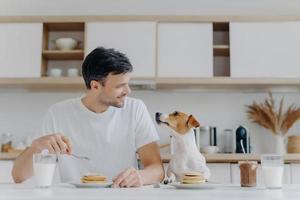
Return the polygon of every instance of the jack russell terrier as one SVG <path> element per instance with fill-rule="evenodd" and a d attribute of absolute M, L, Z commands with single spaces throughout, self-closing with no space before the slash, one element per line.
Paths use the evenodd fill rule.
<path fill-rule="evenodd" d="M 176 111 L 170 114 L 156 113 L 156 122 L 159 124 L 164 124 L 168 126 L 171 131 L 171 135 L 174 139 L 174 152 L 169 163 L 167 171 L 167 178 L 164 182 L 165 184 L 176 181 L 180 181 L 182 178 L 182 176 L 185 172 L 194 171 L 202 173 L 204 179 L 207 180 L 210 175 L 210 170 L 207 168 L 205 159 L 199 151 L 196 145 L 194 133 L 193 129 L 200 126 L 199 122 L 191 115 L 188 115 L 182 112 Z"/>

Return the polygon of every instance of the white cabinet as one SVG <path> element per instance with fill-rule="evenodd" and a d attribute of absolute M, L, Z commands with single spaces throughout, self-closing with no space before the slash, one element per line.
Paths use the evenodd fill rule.
<path fill-rule="evenodd" d="M 209 181 L 213 182 L 218 183 L 230 184 L 231 182 L 230 164 L 228 163 L 207 163 L 207 166 L 210 170 L 211 175 L 209 179 Z"/>
<path fill-rule="evenodd" d="M 155 77 L 155 72 L 156 30 L 156 22 L 90 22 L 86 24 L 86 52 L 87 54 L 95 48 L 101 46 L 108 48 L 113 48 L 122 52 L 126 54 L 129 58 L 133 66 L 133 76 L 138 77 Z"/>
<path fill-rule="evenodd" d="M 158 77 L 213 77 L 213 44 L 212 36 L 213 36 L 211 23 L 160 23 L 158 26 Z"/>
<path fill-rule="evenodd" d="M 232 184 L 240 184 L 240 172 L 239 165 L 237 164 L 231 164 Z M 287 184 L 291 183 L 291 171 L 290 166 L 289 164 L 285 164 L 284 167 L 284 176 L 283 181 L 286 185 Z M 257 185 L 262 185 L 264 184 L 263 180 L 262 169 L 260 164 L 259 163 L 257 170 L 256 179 L 257 177 Z"/>
<path fill-rule="evenodd" d="M 298 163 L 292 163 L 291 166 L 291 183 L 296 184 L 300 184 L 300 164 Z"/>
<path fill-rule="evenodd" d="M 0 77 L 41 77 L 41 62 L 42 40 L 42 23 L 2 23 L 0 26 Z"/>
<path fill-rule="evenodd" d="M 13 181 L 11 173 L 13 165 L 13 161 L 8 161 L 2 160 L 4 161 L 0 161 L 0 183 L 12 183 Z"/>
<path fill-rule="evenodd" d="M 300 45 L 300 22 L 240 22 L 230 23 L 230 56 L 231 76 L 234 77 L 300 77 L 300 61 L 299 57 Z"/>

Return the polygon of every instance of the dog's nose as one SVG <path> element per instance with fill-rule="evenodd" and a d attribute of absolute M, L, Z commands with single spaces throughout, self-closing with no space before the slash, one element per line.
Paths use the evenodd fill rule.
<path fill-rule="evenodd" d="M 155 119 L 157 123 L 158 123 L 162 122 L 160 120 L 160 116 L 163 114 L 158 112 L 155 114 Z"/>

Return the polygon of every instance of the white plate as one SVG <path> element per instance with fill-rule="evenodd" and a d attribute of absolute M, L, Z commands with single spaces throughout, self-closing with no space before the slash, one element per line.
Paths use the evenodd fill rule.
<path fill-rule="evenodd" d="M 213 189 L 218 185 L 213 183 L 209 183 L 193 184 L 183 184 L 179 182 L 176 182 L 168 184 L 175 187 L 178 189 Z"/>
<path fill-rule="evenodd" d="M 112 182 L 100 183 L 90 183 L 74 182 L 68 182 L 71 184 L 79 188 L 107 188 L 111 186 L 112 184 Z"/>

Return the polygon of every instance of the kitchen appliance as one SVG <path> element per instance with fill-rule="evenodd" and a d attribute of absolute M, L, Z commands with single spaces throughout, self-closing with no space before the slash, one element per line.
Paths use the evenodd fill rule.
<path fill-rule="evenodd" d="M 245 149 L 245 153 L 251 153 L 250 150 L 250 138 L 248 134 L 248 132 L 246 128 L 242 126 L 239 126 L 236 130 L 236 153 L 243 153 L 243 151 L 241 143 L 242 143 Z"/>

